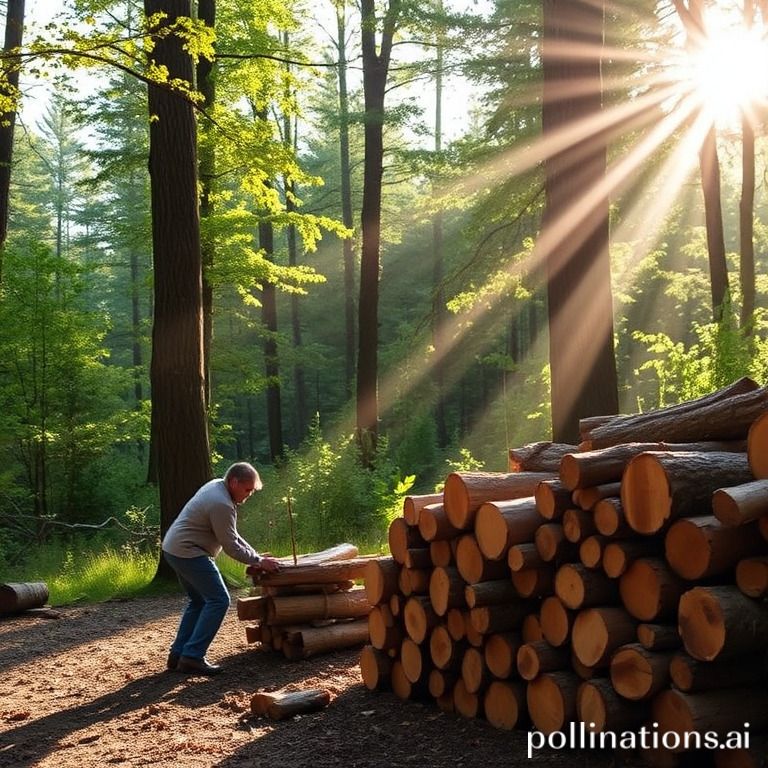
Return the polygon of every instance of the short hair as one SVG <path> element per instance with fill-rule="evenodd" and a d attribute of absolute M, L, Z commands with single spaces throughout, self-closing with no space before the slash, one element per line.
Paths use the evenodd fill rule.
<path fill-rule="evenodd" d="M 240 482 L 251 479 L 254 480 L 254 490 L 260 490 L 264 487 L 257 470 L 249 462 L 236 462 L 229 467 L 226 471 L 224 477 L 225 482 L 234 479 Z"/>

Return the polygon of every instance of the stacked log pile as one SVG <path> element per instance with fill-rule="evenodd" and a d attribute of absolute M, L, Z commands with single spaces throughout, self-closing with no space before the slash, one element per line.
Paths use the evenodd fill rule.
<path fill-rule="evenodd" d="M 368 642 L 368 613 L 372 610 L 364 587 L 354 584 L 363 577 L 366 566 L 375 558 L 358 556 L 358 549 L 349 543 L 331 549 L 298 557 L 295 565 L 292 558 L 280 558 L 281 570 L 272 574 L 249 569 L 259 594 L 237 599 L 238 618 L 247 623 L 245 627 L 247 643 L 259 643 L 265 649 L 281 652 L 288 659 L 297 660 L 338 649 L 358 646 Z"/>
<path fill-rule="evenodd" d="M 390 529 L 391 558 L 369 563 L 364 577 L 372 609 L 369 615 L 370 642 L 361 655 L 362 680 L 370 690 L 391 687 L 400 698 L 431 696 L 440 708 L 472 717 L 484 715 L 492 725 L 507 729 L 528 724 L 545 733 L 567 730 L 569 722 L 584 722 L 591 731 L 626 731 L 657 722 L 658 732 L 713 731 L 719 733 L 768 728 L 768 656 L 768 447 L 768 390 L 745 378 L 707 397 L 645 414 L 584 420 L 580 446 L 536 444 L 510 452 L 510 473 L 457 472 L 447 476 L 442 496 L 411 497 Z"/>

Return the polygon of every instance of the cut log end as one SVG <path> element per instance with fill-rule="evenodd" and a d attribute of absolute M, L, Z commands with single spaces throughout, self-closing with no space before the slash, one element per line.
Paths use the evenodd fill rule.
<path fill-rule="evenodd" d="M 627 466 L 623 478 L 621 490 L 621 500 L 627 522 L 636 533 L 647 534 L 657 533 L 663 527 L 671 512 L 671 491 L 665 471 L 653 454 L 640 454 L 632 459 Z"/>

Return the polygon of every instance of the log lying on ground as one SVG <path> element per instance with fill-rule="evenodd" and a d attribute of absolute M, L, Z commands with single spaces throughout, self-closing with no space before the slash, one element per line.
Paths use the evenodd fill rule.
<path fill-rule="evenodd" d="M 423 507 L 430 504 L 442 503 L 443 499 L 442 493 L 430 494 L 406 496 L 403 502 L 403 518 L 409 526 L 418 526 L 420 512 Z"/>
<path fill-rule="evenodd" d="M 742 653 L 760 650 L 768 644 L 768 606 L 744 595 L 734 586 L 696 587 L 686 592 L 680 599 L 678 618 L 679 631 L 686 651 L 694 658 L 701 661 L 711 661 L 718 659 L 732 658 Z"/>
<path fill-rule="evenodd" d="M 747 596 L 754 598 L 760 598 L 768 595 L 768 555 L 759 557 L 747 558 L 738 563 L 736 569 L 736 583 L 740 591 Z"/>
<path fill-rule="evenodd" d="M 661 653 L 649 651 L 638 643 L 630 643 L 619 648 L 613 655 L 610 662 L 610 679 L 615 690 L 624 698 L 634 701 L 649 699 L 669 684 L 670 676 L 670 663 L 674 654 L 670 652 Z"/>
<path fill-rule="evenodd" d="M 644 534 L 651 534 L 659 531 L 669 522 L 680 517 L 707 514 L 711 511 L 711 498 L 714 490 L 746 482 L 752 478 L 745 454 L 719 452 L 707 453 L 673 453 L 651 452 L 641 454 L 632 459 L 625 470 L 621 487 L 621 500 L 627 521 L 634 531 Z"/>
<path fill-rule="evenodd" d="M 768 479 L 768 411 L 758 416 L 751 425 L 748 436 L 748 456 L 750 467 L 755 478 L 760 479 Z"/>
<path fill-rule="evenodd" d="M 283 646 L 283 652 L 286 658 L 294 660 L 307 658 L 334 650 L 362 645 L 368 641 L 368 619 L 356 619 L 349 621 L 342 621 L 322 627 L 302 627 L 286 634 Z"/>
<path fill-rule="evenodd" d="M 330 692 L 320 689 L 314 689 L 305 691 L 266 693 L 256 693 L 251 700 L 251 711 L 257 715 L 265 715 L 274 720 L 282 720 L 297 715 L 316 711 L 325 707 L 330 703 Z"/>
<path fill-rule="evenodd" d="M 316 552 L 302 554 L 297 556 L 297 565 L 303 565 L 320 564 L 334 561 L 347 560 L 357 558 L 359 554 L 358 548 L 354 545 L 350 543 L 344 543 Z M 294 565 L 293 558 L 289 556 L 277 558 L 284 565 Z"/>
<path fill-rule="evenodd" d="M 565 454 L 577 450 L 575 445 L 547 442 L 536 442 L 509 450 L 508 461 L 510 472 L 540 472 L 557 473 L 559 468 L 561 459 Z"/>
<path fill-rule="evenodd" d="M 628 442 L 601 449 L 571 453 L 564 456 L 560 465 L 559 474 L 562 485 L 571 491 L 620 481 L 624 470 L 631 459 L 643 452 L 745 452 L 747 447 L 745 440 L 719 441 L 687 443 L 643 442 Z"/>
<path fill-rule="evenodd" d="M 753 421 L 765 408 L 768 392 L 751 379 L 743 378 L 722 389 L 703 397 L 665 408 L 614 420 L 591 430 L 585 442 L 587 447 L 593 450 L 631 442 L 673 442 L 677 443 L 745 439 Z"/>
<path fill-rule="evenodd" d="M 456 528 L 467 529 L 473 525 L 475 514 L 484 502 L 509 500 L 533 496 L 539 482 L 555 477 L 552 473 L 527 472 L 511 473 L 461 472 L 447 475 L 444 490 L 444 504 L 449 519 Z"/>
<path fill-rule="evenodd" d="M 0 615 L 9 615 L 44 606 L 49 596 L 48 585 L 44 582 L 23 582 L 21 583 L 10 583 L 0 584 Z"/>
<path fill-rule="evenodd" d="M 713 493 L 712 504 L 714 514 L 723 525 L 730 526 L 740 526 L 768 515 L 768 478 L 749 482 L 732 487 L 718 489 Z"/>
<path fill-rule="evenodd" d="M 735 527 L 724 526 L 715 516 L 702 516 L 677 520 L 668 530 L 665 537 L 665 553 L 666 559 L 673 571 L 683 578 L 693 581 L 724 573 L 733 568 L 741 559 L 766 552 L 768 548 L 759 533 L 756 523 Z"/>

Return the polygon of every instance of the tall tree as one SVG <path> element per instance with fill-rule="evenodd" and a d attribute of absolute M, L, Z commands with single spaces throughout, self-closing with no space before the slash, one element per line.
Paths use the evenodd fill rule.
<path fill-rule="evenodd" d="M 12 155 L 20 70 L 20 58 L 12 54 L 19 49 L 22 43 L 25 11 L 25 0 L 7 0 L 3 64 L 0 73 L 0 144 L 0 284 L 2 280 L 2 269 L 3 263 L 2 250 L 7 238 L 8 226 L 10 183 Z"/>
<path fill-rule="evenodd" d="M 192 60 L 176 22 L 191 17 L 190 0 L 144 0 L 145 13 L 151 21 L 154 46 L 151 55 L 153 65 L 167 70 L 169 83 L 149 84 L 150 142 L 149 168 L 151 183 L 152 234 L 154 262 L 154 313 L 151 368 L 152 404 L 152 438 L 155 444 L 160 495 L 161 535 L 165 532 L 186 502 L 211 475 L 211 469 L 204 389 L 202 322 L 202 266 L 198 208 L 196 126 L 192 102 L 168 85 L 174 79 L 191 84 L 194 74 Z M 162 559 L 158 575 L 169 573 Z"/>
<path fill-rule="evenodd" d="M 362 243 L 358 330 L 359 334 L 356 399 L 357 429 L 364 464 L 370 467 L 375 452 L 378 430 L 378 318 L 383 154 L 384 102 L 393 42 L 398 25 L 402 5 L 401 0 L 388 0 L 382 20 L 380 33 L 376 15 L 375 0 L 362 0 L 362 47 L 365 120 L 364 180 L 361 219 Z"/>
<path fill-rule="evenodd" d="M 584 141 L 574 142 L 545 161 L 545 204 L 540 241 L 547 264 L 547 286 L 550 341 L 551 396 L 553 441 L 568 443 L 578 442 L 578 419 L 592 415 L 618 412 L 618 387 L 614 348 L 607 195 L 598 193 L 606 171 L 606 136 L 597 134 Z M 542 121 L 544 139 L 582 120 L 594 119 L 602 107 L 601 65 L 604 3 L 587 0 L 543 0 L 543 98 Z M 580 210 L 577 204 L 587 191 L 591 200 L 588 211 Z"/>

